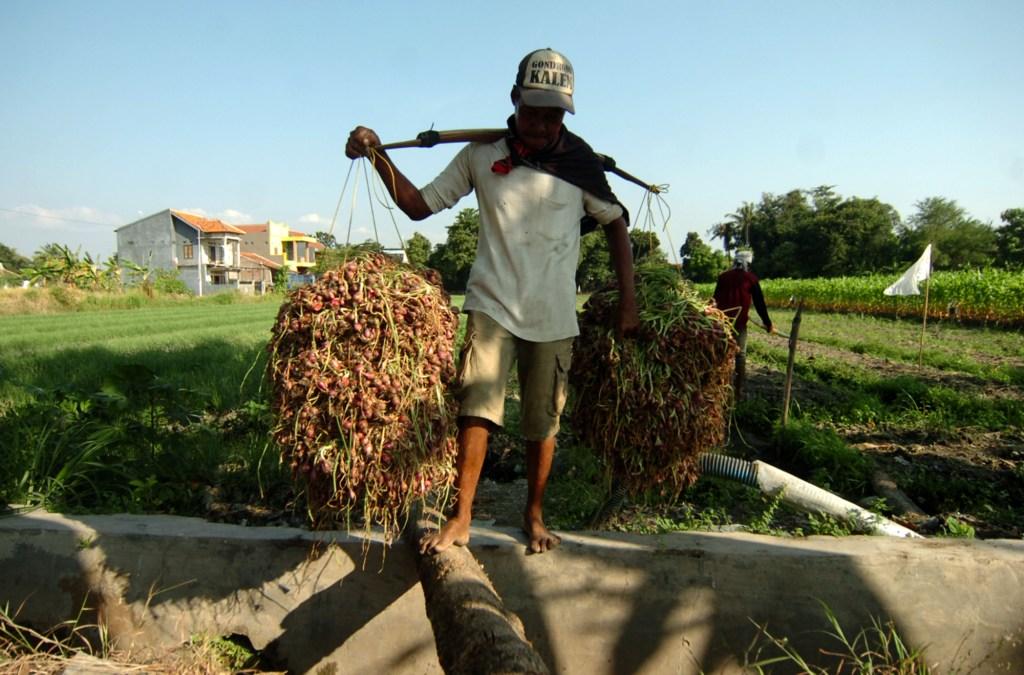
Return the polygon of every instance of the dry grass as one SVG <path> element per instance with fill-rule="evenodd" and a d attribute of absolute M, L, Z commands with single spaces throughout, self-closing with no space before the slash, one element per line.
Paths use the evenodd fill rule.
<path fill-rule="evenodd" d="M 139 290 L 121 291 L 82 290 L 72 286 L 60 284 L 44 287 L 22 288 L 0 288 L 0 316 L 24 314 L 53 314 L 77 311 L 88 308 L 138 307 L 144 305 L 147 299 Z"/>
<path fill-rule="evenodd" d="M 137 673 L 148 675 L 233 675 L 248 673 L 269 672 L 252 670 L 235 670 L 217 663 L 216 659 L 202 654 L 172 654 L 159 662 L 139 663 L 133 662 L 126 656 L 112 656 L 106 659 L 101 659 L 81 652 L 68 657 L 43 654 L 34 654 L 21 656 L 9 661 L 0 662 L 0 675 L 59 675 L 71 668 L 76 672 L 123 674 Z"/>
<path fill-rule="evenodd" d="M 33 288 L 0 288 L 0 316 L 19 314 L 40 314 L 53 313 L 67 310 L 54 299 L 45 289 Z"/>
<path fill-rule="evenodd" d="M 98 310 L 119 310 L 183 304 L 221 304 L 279 302 L 279 296 L 272 295 L 262 296 L 236 292 L 196 297 L 184 294 L 157 292 L 146 293 L 142 288 L 133 288 L 113 290 L 83 290 L 67 284 L 52 284 L 45 287 L 19 288 L 0 288 L 0 316 L 54 314 Z"/>
<path fill-rule="evenodd" d="M 283 675 L 283 671 L 264 671 L 244 667 L 237 652 L 231 653 L 233 646 L 220 639 L 198 638 L 175 649 L 145 654 L 112 648 L 102 627 L 81 623 L 77 620 L 65 622 L 51 630 L 39 631 L 18 623 L 6 608 L 0 608 L 0 675 L 56 675 L 72 668 L 75 672 L 162 675 L 231 675 L 249 673 L 276 673 Z M 90 634 L 99 638 L 90 640 Z"/>

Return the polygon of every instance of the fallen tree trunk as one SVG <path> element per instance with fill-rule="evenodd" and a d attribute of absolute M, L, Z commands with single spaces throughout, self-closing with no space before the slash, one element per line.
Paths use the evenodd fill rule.
<path fill-rule="evenodd" d="M 467 547 L 454 546 L 440 553 L 424 555 L 419 553 L 418 541 L 428 529 L 428 521 L 420 519 L 405 529 L 405 541 L 414 549 L 426 603 L 426 611 L 432 626 L 439 662 L 447 675 L 478 674 L 549 674 L 548 668 L 527 639 L 521 622 L 517 616 L 505 608 L 501 599 L 481 567 Z"/>

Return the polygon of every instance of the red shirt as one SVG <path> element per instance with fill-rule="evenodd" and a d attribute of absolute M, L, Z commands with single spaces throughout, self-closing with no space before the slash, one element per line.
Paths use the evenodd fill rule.
<path fill-rule="evenodd" d="M 719 275 L 714 293 L 714 297 L 717 307 L 725 312 L 729 317 L 734 318 L 736 331 L 744 330 L 747 324 L 750 305 L 755 296 L 758 301 L 758 305 L 764 305 L 763 296 L 760 290 L 758 277 L 751 272 L 739 267 L 735 267 Z M 768 327 L 771 323 L 766 317 L 767 311 L 762 312 L 760 306 L 756 308 Z"/>

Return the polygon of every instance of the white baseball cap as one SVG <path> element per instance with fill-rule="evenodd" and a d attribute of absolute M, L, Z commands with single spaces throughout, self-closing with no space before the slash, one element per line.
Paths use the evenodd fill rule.
<path fill-rule="evenodd" d="M 521 101 L 530 107 L 558 107 L 575 114 L 572 97 L 574 89 L 574 72 L 570 61 L 559 52 L 547 48 L 532 51 L 523 58 L 519 65 L 515 86 L 519 93 Z"/>

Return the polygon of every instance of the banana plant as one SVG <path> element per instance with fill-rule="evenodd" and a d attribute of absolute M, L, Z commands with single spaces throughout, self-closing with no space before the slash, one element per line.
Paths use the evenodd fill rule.
<path fill-rule="evenodd" d="M 138 282 L 143 290 L 147 295 L 152 295 L 153 287 L 153 283 L 152 279 L 153 269 L 151 265 L 153 253 L 150 251 L 147 262 L 147 264 L 143 265 L 127 259 L 119 262 L 122 268 L 129 272 L 133 281 L 138 278 Z"/>
<path fill-rule="evenodd" d="M 122 267 L 121 263 L 116 253 L 108 257 L 108 258 L 103 264 L 102 276 L 103 280 L 103 285 L 108 288 L 114 288 L 122 285 L 122 279 L 121 275 Z"/>
<path fill-rule="evenodd" d="M 60 267 L 51 259 L 47 259 L 39 262 L 34 265 L 21 268 L 21 275 L 33 285 L 45 285 L 49 282 L 58 280 L 60 277 Z"/>

